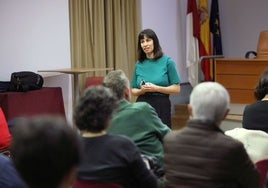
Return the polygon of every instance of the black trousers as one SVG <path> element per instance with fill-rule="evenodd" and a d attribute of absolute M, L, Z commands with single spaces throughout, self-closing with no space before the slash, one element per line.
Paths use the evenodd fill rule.
<path fill-rule="evenodd" d="M 137 99 L 136 101 L 139 102 L 145 102 L 149 103 L 152 107 L 154 107 L 159 117 L 162 121 L 164 123 L 171 128 L 171 103 L 169 97 L 169 95 L 140 95 Z"/>

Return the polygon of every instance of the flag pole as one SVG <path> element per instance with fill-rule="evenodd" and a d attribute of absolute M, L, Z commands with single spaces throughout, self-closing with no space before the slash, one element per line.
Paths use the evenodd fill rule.
<path fill-rule="evenodd" d="M 198 62 L 198 66 L 201 67 L 201 64 L 204 59 L 213 59 L 213 79 L 215 74 L 215 70 L 214 59 L 217 58 L 224 58 L 224 56 L 222 55 L 210 55 L 208 56 L 202 56 L 200 57 Z M 201 79 L 201 77 L 200 70 L 202 69 L 198 68 L 198 72 L 196 73 L 198 73 L 197 77 L 198 81 L 198 83 L 200 83 L 203 77 L 203 75 Z"/>

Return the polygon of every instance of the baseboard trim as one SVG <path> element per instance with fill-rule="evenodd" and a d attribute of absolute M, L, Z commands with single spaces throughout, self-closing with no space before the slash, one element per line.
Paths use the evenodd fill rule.
<path fill-rule="evenodd" d="M 237 121 L 242 122 L 243 118 L 243 115 L 239 114 L 228 114 L 225 119 L 228 120 Z"/>

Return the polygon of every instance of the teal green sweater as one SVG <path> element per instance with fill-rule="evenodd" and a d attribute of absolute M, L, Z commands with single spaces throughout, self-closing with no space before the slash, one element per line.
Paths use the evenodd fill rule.
<path fill-rule="evenodd" d="M 160 86 L 168 86 L 173 84 L 177 84 L 181 82 L 180 76 L 176 69 L 175 64 L 172 58 L 168 57 L 167 55 L 163 55 L 162 57 L 156 60 L 152 59 L 145 59 L 143 62 L 137 61 L 134 68 L 131 83 L 131 87 L 134 88 L 140 88 L 140 85 L 141 81 L 149 82 Z"/>
<path fill-rule="evenodd" d="M 148 103 L 142 102 L 131 103 L 124 99 L 120 101 L 119 109 L 113 116 L 112 121 L 109 128 L 108 128 L 107 132 L 111 134 L 118 134 L 127 136 L 134 141 L 140 150 L 141 153 L 151 156 L 155 156 L 159 161 L 159 163 L 162 167 L 163 161 L 163 154 L 164 156 L 162 141 L 163 137 L 169 132 L 171 131 L 169 127 L 162 123 L 156 112 L 154 108 L 149 105 Z"/>

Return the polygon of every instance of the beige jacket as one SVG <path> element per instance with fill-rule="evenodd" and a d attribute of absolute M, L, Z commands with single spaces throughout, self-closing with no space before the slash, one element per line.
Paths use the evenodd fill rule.
<path fill-rule="evenodd" d="M 244 146 L 253 163 L 255 163 L 260 160 L 267 158 L 268 158 L 268 135 L 266 132 L 258 130 L 250 130 L 243 128 L 236 128 L 231 130 L 225 131 L 225 134 L 232 137 L 237 140 L 243 143 Z"/>

